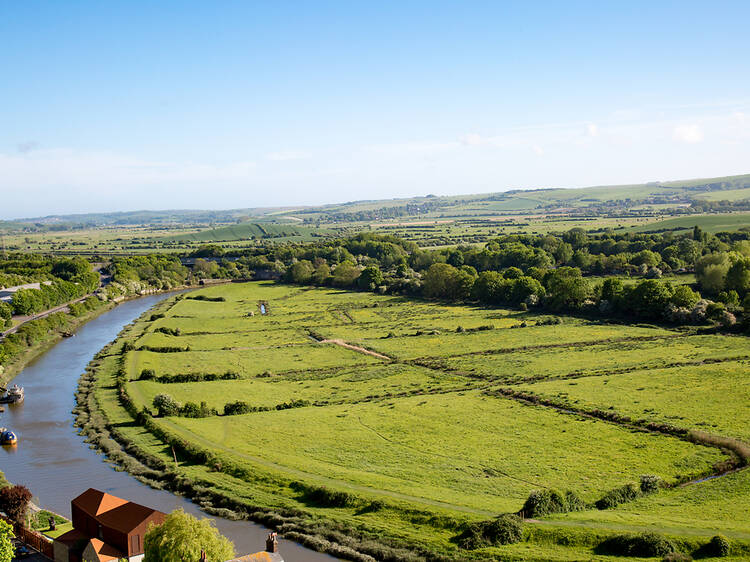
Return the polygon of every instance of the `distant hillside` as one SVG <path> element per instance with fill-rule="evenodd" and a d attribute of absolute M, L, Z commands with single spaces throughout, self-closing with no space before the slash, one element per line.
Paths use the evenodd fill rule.
<path fill-rule="evenodd" d="M 441 214 L 452 216 L 481 213 L 521 212 L 535 209 L 548 210 L 557 207 L 582 207 L 623 205 L 631 207 L 644 202 L 659 204 L 689 203 L 696 200 L 724 200 L 737 201 L 750 199 L 750 174 L 732 176 L 647 183 L 643 184 L 600 186 L 573 189 L 553 188 L 503 191 L 494 193 L 447 196 L 431 195 L 399 199 L 350 201 L 345 203 L 314 206 L 263 207 L 214 211 L 208 210 L 179 210 L 143 211 L 57 215 L 19 220 L 10 223 L 18 225 L 22 223 L 42 229 L 59 230 L 92 226 L 113 226 L 189 224 L 202 225 L 235 223 L 249 219 L 255 224 L 293 220 L 311 223 L 322 220 L 335 222 L 366 221 Z"/>
<path fill-rule="evenodd" d="M 291 224 L 255 223 L 248 222 L 219 228 L 208 229 L 193 233 L 182 234 L 160 239 L 165 242 L 221 242 L 270 238 L 283 238 L 299 240 L 309 240 L 316 236 L 323 236 L 329 233 L 324 230 Z"/>

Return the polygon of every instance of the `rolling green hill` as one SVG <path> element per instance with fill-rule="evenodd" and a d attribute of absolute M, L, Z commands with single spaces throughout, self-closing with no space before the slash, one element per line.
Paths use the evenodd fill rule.
<path fill-rule="evenodd" d="M 309 240 L 316 236 L 327 236 L 328 231 L 290 224 L 256 223 L 242 223 L 240 224 L 210 229 L 163 238 L 162 241 L 177 242 L 220 242 L 267 238 L 284 238 L 298 240 Z"/>

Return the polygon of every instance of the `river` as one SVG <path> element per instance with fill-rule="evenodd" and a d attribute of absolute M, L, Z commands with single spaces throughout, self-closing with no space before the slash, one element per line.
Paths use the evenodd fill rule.
<path fill-rule="evenodd" d="M 25 388 L 25 402 L 19 405 L 6 405 L 4 413 L 0 414 L 0 424 L 12 429 L 18 436 L 18 446 L 2 448 L 0 468 L 11 482 L 28 486 L 39 506 L 70 518 L 70 500 L 90 487 L 166 512 L 179 508 L 195 515 L 206 516 L 190 501 L 166 491 L 155 490 L 141 483 L 125 472 L 118 472 L 99 454 L 89 447 L 73 426 L 74 394 L 78 379 L 93 356 L 119 333 L 123 327 L 170 294 L 149 296 L 125 302 L 82 326 L 73 337 L 64 339 L 28 365 L 13 381 Z M 233 541 L 238 555 L 264 550 L 267 529 L 260 525 L 244 521 L 232 521 L 211 516 L 221 533 Z M 333 557 L 307 549 L 296 543 L 281 539 L 279 550 L 286 562 L 310 562 L 335 561 Z"/>

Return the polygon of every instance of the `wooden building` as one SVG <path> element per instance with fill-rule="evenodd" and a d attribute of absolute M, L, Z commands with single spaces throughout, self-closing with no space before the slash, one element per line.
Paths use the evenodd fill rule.
<path fill-rule="evenodd" d="M 54 540 L 55 562 L 108 562 L 114 560 L 126 559 L 131 562 L 140 562 L 144 555 L 143 538 L 150 524 L 158 525 L 164 522 L 166 514 L 91 488 L 72 500 L 71 505 L 73 529 Z"/>

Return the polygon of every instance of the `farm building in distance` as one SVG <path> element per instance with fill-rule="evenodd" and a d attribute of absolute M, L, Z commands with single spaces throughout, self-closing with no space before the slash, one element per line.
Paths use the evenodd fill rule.
<path fill-rule="evenodd" d="M 164 522 L 166 514 L 156 510 L 131 502 L 92 488 L 89 489 L 71 501 L 73 529 L 54 540 L 54 562 L 108 562 L 114 560 L 126 559 L 131 562 L 138 562 L 143 559 L 144 551 L 143 538 L 150 523 L 158 525 Z"/>

